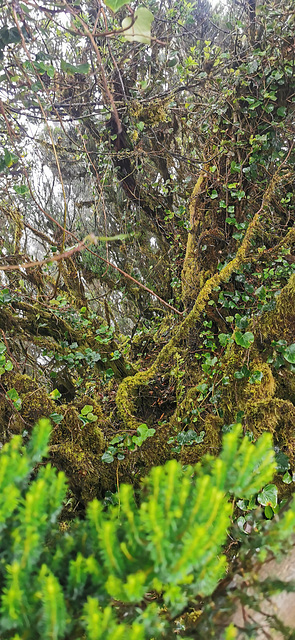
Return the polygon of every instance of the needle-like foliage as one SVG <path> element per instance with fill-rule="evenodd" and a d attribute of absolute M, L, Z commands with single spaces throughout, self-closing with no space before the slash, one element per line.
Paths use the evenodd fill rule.
<path fill-rule="evenodd" d="M 67 490 L 65 476 L 49 465 L 40 465 L 32 478 L 32 470 L 47 452 L 50 424 L 42 419 L 35 428 L 27 450 L 22 446 L 20 437 L 15 437 L 1 450 L 1 488 L 0 511 L 1 532 L 0 555 L 1 589 L 1 639 L 26 638 L 55 640 L 64 638 L 111 639 L 137 639 L 160 638 L 171 629 L 172 619 L 180 614 L 192 598 L 211 595 L 226 571 L 226 560 L 223 549 L 231 523 L 232 505 L 231 496 L 249 499 L 273 477 L 274 459 L 270 434 L 263 434 L 254 445 L 247 437 L 242 438 L 240 424 L 224 436 L 222 454 L 216 459 L 207 456 L 203 465 L 182 467 L 176 460 L 171 460 L 161 467 L 155 467 L 143 481 L 141 492 L 135 501 L 132 486 L 121 485 L 119 504 L 106 510 L 101 502 L 94 500 L 89 503 L 85 520 L 75 522 L 67 532 L 60 533 L 58 519 Z"/>

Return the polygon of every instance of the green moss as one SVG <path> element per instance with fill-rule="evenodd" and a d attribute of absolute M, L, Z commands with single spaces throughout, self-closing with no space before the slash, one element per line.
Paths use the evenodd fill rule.
<path fill-rule="evenodd" d="M 289 343 L 294 341 L 295 331 L 295 273 L 290 279 L 286 286 L 282 290 L 276 300 L 276 306 L 274 310 L 265 314 L 261 320 L 259 327 L 263 341 L 268 343 L 272 340 L 285 340 Z"/>
<path fill-rule="evenodd" d="M 279 374 L 276 379 L 276 394 L 279 398 L 291 401 L 295 406 L 295 378 L 294 373 L 284 367 L 280 369 Z"/>
<path fill-rule="evenodd" d="M 134 416 L 135 410 L 134 402 L 135 392 L 138 387 L 147 383 L 152 379 L 152 370 L 157 371 L 154 365 L 146 371 L 136 373 L 133 377 L 129 376 L 123 380 L 118 389 L 116 397 L 116 403 L 120 414 L 126 426 L 130 429 L 136 429 L 140 423 Z"/>
<path fill-rule="evenodd" d="M 204 439 L 201 443 L 188 446 L 183 446 L 180 457 L 182 464 L 194 464 L 199 462 L 200 458 L 206 454 L 216 455 L 217 456 L 220 449 L 222 432 L 221 430 L 224 423 L 223 419 L 209 413 L 203 423 L 202 429 L 205 433 Z"/>
<path fill-rule="evenodd" d="M 34 391 L 38 389 L 38 385 L 36 381 L 31 378 L 30 376 L 23 374 L 11 372 L 7 377 L 5 381 L 7 385 L 11 388 L 15 388 L 19 395 L 26 394 Z"/>
<path fill-rule="evenodd" d="M 64 415 L 64 419 L 57 425 L 53 428 L 50 445 L 50 457 L 53 464 L 66 473 L 69 483 L 71 489 L 77 499 L 84 504 L 94 497 L 102 495 L 101 471 L 101 456 L 106 447 L 105 439 L 102 431 L 96 422 L 89 423 L 83 426 L 76 407 L 69 405 L 62 405 L 58 410 Z"/>
<path fill-rule="evenodd" d="M 163 464 L 173 456 L 171 452 L 172 445 L 168 443 L 169 438 L 174 434 L 174 430 L 172 430 L 170 424 L 165 424 L 156 428 L 156 432 L 153 436 L 144 442 L 142 446 L 137 449 L 135 456 L 133 453 L 133 458 L 136 465 L 140 470 L 145 475 L 151 467 Z"/>
<path fill-rule="evenodd" d="M 48 396 L 47 390 L 40 387 L 26 394 L 22 397 L 21 395 L 22 400 L 21 415 L 27 425 L 33 427 L 40 417 L 49 417 L 52 412 L 53 414 L 56 410 L 56 406 L 53 400 L 51 400 Z"/>
<path fill-rule="evenodd" d="M 263 399 L 268 400 L 274 396 L 276 384 L 270 366 L 261 360 L 257 352 L 252 350 L 251 355 L 251 365 L 249 362 L 249 377 L 240 379 L 235 379 L 235 373 L 241 370 L 242 365 L 247 365 L 246 355 L 245 350 L 240 349 L 233 345 L 229 353 L 228 359 L 224 361 L 223 370 L 224 374 L 229 378 L 229 384 L 223 390 L 220 406 L 223 411 L 225 424 L 233 422 L 238 411 L 245 411 L 248 403 L 252 403 Z M 249 382 L 250 376 L 259 371 L 263 374 L 262 379 L 258 384 Z"/>
<path fill-rule="evenodd" d="M 276 397 L 271 399 L 261 399 L 255 402 L 249 403 L 246 408 L 244 419 L 246 428 L 254 434 L 255 438 L 259 436 L 264 431 L 270 431 L 273 435 L 274 441 L 288 456 L 293 466 L 295 459 L 295 434 L 294 430 L 295 418 L 295 407 L 290 401 L 281 399 Z"/>

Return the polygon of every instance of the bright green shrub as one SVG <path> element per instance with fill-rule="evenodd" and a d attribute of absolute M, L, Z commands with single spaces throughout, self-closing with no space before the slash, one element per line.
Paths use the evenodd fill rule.
<path fill-rule="evenodd" d="M 149 476 L 143 480 L 139 506 L 135 501 L 132 486 L 120 486 L 120 504 L 106 510 L 96 499 L 89 504 L 85 521 L 76 521 L 68 532 L 59 532 L 58 518 L 66 492 L 65 476 L 49 465 L 41 466 L 33 477 L 32 469 L 46 454 L 50 428 L 49 421 L 41 420 L 34 430 L 27 450 L 21 446 L 21 438 L 17 436 L 4 446 L 0 455 L 0 529 L 1 533 L 0 556 L 1 604 L 0 635 L 2 639 L 45 640 L 84 638 L 91 640 L 139 640 L 168 637 L 170 619 L 180 613 L 193 596 L 211 594 L 224 574 L 226 561 L 221 549 L 226 539 L 232 511 L 229 495 L 248 499 L 273 478 L 274 466 L 270 435 L 264 433 L 254 445 L 246 438 L 241 439 L 240 425 L 224 437 L 222 454 L 216 459 L 206 458 L 203 466 L 181 468 L 178 462 L 171 460 L 165 466 L 153 468 Z M 162 595 L 165 609 L 155 602 L 146 605 L 144 595 L 151 592 Z"/>

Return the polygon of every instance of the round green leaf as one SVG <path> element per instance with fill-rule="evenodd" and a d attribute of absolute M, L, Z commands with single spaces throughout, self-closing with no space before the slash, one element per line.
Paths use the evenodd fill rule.
<path fill-rule="evenodd" d="M 229 342 L 231 339 L 231 334 L 220 333 L 218 336 L 219 341 L 221 345 L 222 346 L 226 346 Z"/>
<path fill-rule="evenodd" d="M 92 412 L 93 408 L 93 405 L 85 405 L 81 410 L 81 415 L 85 416 L 86 415 L 90 412 Z"/>
<path fill-rule="evenodd" d="M 117 12 L 120 8 L 126 4 L 127 4 L 128 0 L 105 0 L 105 3 L 113 12 Z"/>
<path fill-rule="evenodd" d="M 63 419 L 63 414 L 53 413 L 49 415 L 51 419 L 55 424 L 59 424 Z"/>
<path fill-rule="evenodd" d="M 61 396 L 61 394 L 58 389 L 54 389 L 49 395 L 50 398 L 54 400 L 59 399 Z"/>
<path fill-rule="evenodd" d="M 277 500 L 278 490 L 275 484 L 270 484 L 265 486 L 258 496 L 258 502 L 263 506 L 267 506 L 276 507 L 277 503 Z"/>
<path fill-rule="evenodd" d="M 271 506 L 267 505 L 264 510 L 265 517 L 268 519 L 272 519 L 274 515 L 274 512 Z"/>
<path fill-rule="evenodd" d="M 237 331 L 234 335 L 234 337 L 236 344 L 245 348 L 249 348 L 252 342 L 253 343 L 254 341 L 254 334 L 251 332 L 245 332 L 244 335 L 241 331 Z"/>
<path fill-rule="evenodd" d="M 254 371 L 249 380 L 249 383 L 252 384 L 260 384 L 261 381 L 263 377 L 263 372 L 258 370 L 256 371 Z"/>
<path fill-rule="evenodd" d="M 109 464 L 113 462 L 114 458 L 112 454 L 107 451 L 107 452 L 104 453 L 101 458 L 102 462 L 108 463 Z"/>
<path fill-rule="evenodd" d="M 122 28 L 125 30 L 123 34 L 126 40 L 132 42 L 134 41 L 146 44 L 150 44 L 151 40 L 151 26 L 153 19 L 153 14 L 149 10 L 144 7 L 139 6 L 136 10 L 134 14 L 135 21 L 133 25 L 131 16 L 126 18 L 122 21 Z"/>
<path fill-rule="evenodd" d="M 91 412 L 89 412 L 86 417 L 87 417 L 87 420 L 91 422 L 94 422 L 98 420 L 98 417 L 94 414 Z"/>
<path fill-rule="evenodd" d="M 90 65 L 87 63 L 82 64 L 78 65 L 73 65 L 61 59 L 61 70 L 69 75 L 73 75 L 77 73 L 84 74 L 88 74 L 88 73 L 90 69 Z"/>
<path fill-rule="evenodd" d="M 283 478 L 283 482 L 286 484 L 291 484 L 292 482 L 292 477 L 288 471 L 284 474 Z"/>
<path fill-rule="evenodd" d="M 2 342 L 0 342 L 0 354 L 2 354 L 6 352 L 6 347 L 4 343 Z"/>
<path fill-rule="evenodd" d="M 295 364 L 295 342 L 285 349 L 285 350 L 283 355 L 286 361 L 292 364 Z"/>

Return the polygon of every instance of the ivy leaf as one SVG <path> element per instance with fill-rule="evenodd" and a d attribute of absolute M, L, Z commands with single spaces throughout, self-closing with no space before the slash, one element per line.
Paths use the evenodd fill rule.
<path fill-rule="evenodd" d="M 134 13 L 135 22 L 132 25 L 132 18 L 130 17 L 125 18 L 122 22 L 122 27 L 125 31 L 124 32 L 124 36 L 127 41 L 134 42 L 134 41 L 146 44 L 151 44 L 151 25 L 153 21 L 153 14 L 149 10 L 144 7 L 139 6 Z"/>
<path fill-rule="evenodd" d="M 24 196 L 30 194 L 28 186 L 24 184 L 21 185 L 14 185 L 13 188 L 15 192 L 19 195 Z"/>
<path fill-rule="evenodd" d="M 4 343 L 2 342 L 0 342 L 0 354 L 2 354 L 6 352 L 6 347 Z"/>
<path fill-rule="evenodd" d="M 61 60 L 61 70 L 68 74 L 69 75 L 73 75 L 77 73 L 84 74 L 88 74 L 90 67 L 91 66 L 87 63 L 82 64 L 78 65 L 73 65 L 63 60 Z"/>
<path fill-rule="evenodd" d="M 6 392 L 6 394 L 10 399 L 13 403 L 14 407 L 16 410 L 20 410 L 21 409 L 22 401 L 18 393 L 15 388 L 13 388 Z"/>
<path fill-rule="evenodd" d="M 118 435 L 114 437 L 110 442 L 111 445 L 113 445 L 123 441 L 124 440 L 124 436 Z"/>
<path fill-rule="evenodd" d="M 9 30 L 7 26 L 5 26 L 0 29 L 0 37 L 2 45 L 1 48 L 6 45 L 12 43 L 18 43 L 21 41 L 21 37 L 17 28 L 18 27 L 13 27 Z"/>
<path fill-rule="evenodd" d="M 260 493 L 257 498 L 259 503 L 263 506 L 270 506 L 273 508 L 275 508 L 277 504 L 278 489 L 277 489 L 276 485 L 272 484 L 267 484 L 264 488 Z"/>
<path fill-rule="evenodd" d="M 291 484 L 292 482 L 292 477 L 288 471 L 284 474 L 284 475 L 282 479 L 285 484 Z"/>
<path fill-rule="evenodd" d="M 242 365 L 244 366 L 239 370 L 234 372 L 234 377 L 237 379 L 243 379 L 245 376 L 246 378 L 250 376 L 250 372 L 246 365 Z"/>
<path fill-rule="evenodd" d="M 19 395 L 16 389 L 14 388 L 13 388 L 8 391 L 7 391 L 6 395 L 13 401 L 17 400 L 19 397 Z"/>
<path fill-rule="evenodd" d="M 285 350 L 283 354 L 284 359 L 288 362 L 292 364 L 295 364 L 295 342 L 285 349 Z"/>
<path fill-rule="evenodd" d="M 54 399 L 52 400 L 56 400 L 60 398 L 61 396 L 61 394 L 58 389 L 54 389 L 50 394 L 49 392 L 49 398 Z"/>
<path fill-rule="evenodd" d="M 231 334 L 220 333 L 218 336 L 219 341 L 221 345 L 222 346 L 226 346 L 231 340 Z"/>
<path fill-rule="evenodd" d="M 137 436 L 132 436 L 132 440 L 136 445 L 141 446 L 144 441 L 148 438 L 154 435 L 155 431 L 155 429 L 149 429 L 146 424 L 141 424 L 137 429 Z"/>
<path fill-rule="evenodd" d="M 267 505 L 264 510 L 265 517 L 268 519 L 272 519 L 274 515 L 274 514 L 273 510 L 271 506 Z"/>
<path fill-rule="evenodd" d="M 286 471 L 290 468 L 290 465 L 289 460 L 286 454 L 279 450 L 278 449 L 275 456 L 276 468 L 276 469 L 278 473 L 282 473 Z"/>
<path fill-rule="evenodd" d="M 109 464 L 113 462 L 114 460 L 114 459 L 113 455 L 109 452 L 108 451 L 104 453 L 101 458 L 102 462 L 108 463 Z"/>
<path fill-rule="evenodd" d="M 234 161 L 232 161 L 231 164 L 231 173 L 240 172 L 241 169 L 241 165 L 239 164 Z"/>
<path fill-rule="evenodd" d="M 263 377 L 263 372 L 261 371 L 258 370 L 254 371 L 249 380 L 249 383 L 252 384 L 260 384 L 261 381 Z"/>
<path fill-rule="evenodd" d="M 7 168 L 9 168 L 14 164 L 18 162 L 19 158 L 15 154 L 10 152 L 6 147 L 5 149 L 4 158 L 4 162 Z"/>
<path fill-rule="evenodd" d="M 105 0 L 105 4 L 115 13 L 116 12 L 123 6 L 128 3 L 128 0 Z"/>
<path fill-rule="evenodd" d="M 50 417 L 52 421 L 56 424 L 58 424 L 62 421 L 64 416 L 61 414 L 55 413 L 51 413 L 49 417 Z"/>
<path fill-rule="evenodd" d="M 7 288 L 0 290 L 0 302 L 3 303 L 9 303 L 12 299 L 12 297 L 10 293 L 8 288 Z M 1 344 L 3 344 L 2 342 Z M 1 350 L 0 352 L 1 354 Z M 6 351 L 6 348 L 5 349 Z"/>
<path fill-rule="evenodd" d="M 249 348 L 252 342 L 253 343 L 254 341 L 254 334 L 251 332 L 245 332 L 243 335 L 241 331 L 237 331 L 234 336 L 234 337 L 236 344 L 245 348 Z"/>
<path fill-rule="evenodd" d="M 182 446 L 183 445 L 189 445 L 201 443 L 203 440 L 205 435 L 205 431 L 201 431 L 199 435 L 194 431 L 193 430 L 189 430 L 186 432 L 180 432 L 177 437 L 178 444 Z"/>

